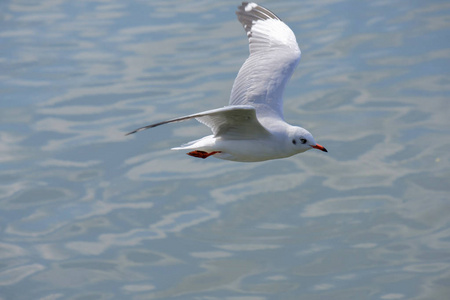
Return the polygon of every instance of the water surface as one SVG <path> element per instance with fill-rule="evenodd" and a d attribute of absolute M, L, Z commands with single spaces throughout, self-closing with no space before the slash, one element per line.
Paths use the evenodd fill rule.
<path fill-rule="evenodd" d="M 164 126 L 126 138 L 123 133 L 152 122 L 226 105 L 235 75 L 248 54 L 246 36 L 234 14 L 238 1 L 212 1 L 5 1 L 0 4 L 0 260 L 0 299 L 220 299 L 241 300 L 298 299 L 446 299 L 450 293 L 449 115 L 450 77 L 450 4 L 445 1 L 396 1 L 309 0 L 260 2 L 281 17 L 294 31 L 302 51 L 302 60 L 285 92 L 285 116 L 288 122 L 306 127 L 329 152 L 312 151 L 286 159 L 257 163 L 239 163 L 190 157 L 168 149 L 208 134 L 208 129 L 194 121 Z"/>

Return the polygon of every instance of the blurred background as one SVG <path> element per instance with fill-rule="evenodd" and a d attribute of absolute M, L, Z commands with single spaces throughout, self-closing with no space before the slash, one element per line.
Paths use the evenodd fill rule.
<path fill-rule="evenodd" d="M 391 0 L 344 0 L 260 1 L 291 27 L 302 50 L 302 59 L 285 92 L 285 120 L 307 128 L 329 152 L 311 151 L 286 159 L 255 163 L 236 163 L 209 158 L 203 161 L 169 149 L 210 133 L 208 128 L 194 121 L 163 126 L 128 137 L 124 133 L 152 122 L 227 105 L 234 78 L 248 54 L 247 38 L 234 13 L 240 1 L 125 1 L 5 0 L 0 3 L 0 299 L 79 299 L 204 299 L 251 300 L 284 299 L 447 299 L 450 294 L 450 118 L 450 5 L 449 1 Z"/>

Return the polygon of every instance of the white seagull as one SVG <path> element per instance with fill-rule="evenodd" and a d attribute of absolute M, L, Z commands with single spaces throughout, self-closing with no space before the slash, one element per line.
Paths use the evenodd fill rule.
<path fill-rule="evenodd" d="M 127 135 L 168 123 L 183 121 L 194 118 L 207 126 L 212 130 L 213 134 L 172 149 L 173 150 L 191 150 L 187 154 L 194 157 L 205 158 L 212 156 L 220 159 L 243 162 L 254 162 L 289 157 L 313 148 L 328 152 L 324 147 L 316 143 L 311 133 L 301 127 L 290 125 L 284 121 L 282 108 L 284 88 L 300 60 L 301 53 L 292 30 L 273 13 L 267 9 L 255 3 L 243 2 L 236 12 L 238 19 L 245 29 L 249 42 L 249 56 L 241 68 L 234 82 L 228 106 L 220 108 L 197 113 L 145 126 L 128 133 Z"/>

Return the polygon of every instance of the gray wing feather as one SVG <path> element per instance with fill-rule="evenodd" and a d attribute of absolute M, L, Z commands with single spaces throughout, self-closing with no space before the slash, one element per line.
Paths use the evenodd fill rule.
<path fill-rule="evenodd" d="M 261 124 L 257 119 L 255 109 L 253 106 L 245 105 L 239 105 L 235 106 L 229 106 L 217 109 L 202 112 L 190 115 L 168 120 L 156 123 L 139 128 L 126 134 L 127 135 L 133 134 L 137 132 L 169 123 L 178 122 L 191 119 L 195 119 L 209 127 L 216 137 L 225 137 L 228 139 L 251 139 L 258 138 L 262 136 L 266 136 L 270 134 Z"/>
<path fill-rule="evenodd" d="M 254 105 L 258 114 L 263 116 L 268 114 L 278 117 L 283 118 L 283 107 L 282 98 L 285 86 L 292 74 L 300 59 L 301 53 L 292 30 L 274 14 L 265 8 L 253 3 L 243 2 L 236 13 L 246 32 L 249 39 L 249 45 L 250 55 L 241 68 L 235 81 L 232 90 L 230 98 L 230 105 Z"/>

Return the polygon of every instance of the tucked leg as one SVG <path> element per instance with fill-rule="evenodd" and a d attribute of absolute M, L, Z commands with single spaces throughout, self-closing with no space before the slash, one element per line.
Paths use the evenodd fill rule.
<path fill-rule="evenodd" d="M 210 156 L 221 152 L 219 151 L 214 151 L 209 153 L 204 151 L 196 150 L 188 153 L 186 154 L 195 157 L 201 158 L 204 159 Z"/>

